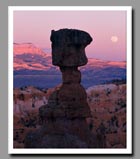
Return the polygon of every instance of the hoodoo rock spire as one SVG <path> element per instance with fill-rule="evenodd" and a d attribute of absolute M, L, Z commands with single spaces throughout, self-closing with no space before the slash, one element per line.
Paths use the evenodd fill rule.
<path fill-rule="evenodd" d="M 87 64 L 87 58 L 85 52 L 85 47 L 91 43 L 92 39 L 88 33 L 84 31 L 73 29 L 61 29 L 57 31 L 52 30 L 50 39 L 52 43 L 52 64 L 59 67 L 62 74 L 62 84 L 59 89 L 53 92 L 49 98 L 47 105 L 40 107 L 39 114 L 45 118 L 45 122 L 39 130 L 33 133 L 27 135 L 26 138 L 25 146 L 29 148 L 88 148 L 92 148 L 96 147 L 96 139 L 93 134 L 90 130 L 88 125 L 85 119 L 91 117 L 91 113 L 87 101 L 87 95 L 82 85 L 80 84 L 81 80 L 81 73 L 78 69 L 78 67 Z"/>

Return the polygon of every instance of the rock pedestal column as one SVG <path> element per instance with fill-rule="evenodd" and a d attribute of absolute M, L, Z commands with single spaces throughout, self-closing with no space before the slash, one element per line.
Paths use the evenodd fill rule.
<path fill-rule="evenodd" d="M 81 73 L 78 69 L 78 66 L 82 66 L 87 64 L 87 58 L 85 54 L 85 47 L 91 43 L 92 39 L 89 34 L 83 31 L 72 29 L 62 29 L 57 31 L 52 31 L 50 38 L 52 43 L 52 61 L 53 65 L 59 66 L 60 70 L 62 73 L 62 78 L 63 82 L 61 87 L 57 91 L 53 92 L 48 101 L 48 104 L 40 108 L 40 116 L 45 117 L 46 121 L 42 128 L 36 132 L 28 135 L 26 141 L 26 147 L 62 148 L 87 148 L 96 147 L 96 141 L 93 135 L 90 131 L 88 126 L 86 122 L 86 118 L 91 117 L 90 110 L 87 101 L 87 96 L 85 90 L 80 83 L 81 81 Z M 31 136 L 37 141 L 31 143 Z M 38 138 L 37 136 L 43 136 Z"/>

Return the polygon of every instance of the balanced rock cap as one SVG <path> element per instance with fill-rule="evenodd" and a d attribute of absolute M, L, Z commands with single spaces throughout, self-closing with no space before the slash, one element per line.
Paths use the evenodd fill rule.
<path fill-rule="evenodd" d="M 52 30 L 50 39 L 52 42 L 52 61 L 53 65 L 62 66 L 72 67 L 75 66 L 82 66 L 86 64 L 87 64 L 88 61 L 85 52 L 85 47 L 91 43 L 92 39 L 90 35 L 87 32 L 75 29 L 61 29 L 57 31 Z"/>

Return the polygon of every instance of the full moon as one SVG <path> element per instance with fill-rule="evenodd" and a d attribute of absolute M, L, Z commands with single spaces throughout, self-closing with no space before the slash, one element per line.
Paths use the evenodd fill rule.
<path fill-rule="evenodd" d="M 112 36 L 111 39 L 112 42 L 115 43 L 118 41 L 118 37 L 116 36 Z"/>

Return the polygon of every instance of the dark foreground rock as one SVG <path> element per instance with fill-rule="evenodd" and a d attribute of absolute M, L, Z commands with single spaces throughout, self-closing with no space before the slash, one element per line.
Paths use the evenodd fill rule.
<path fill-rule="evenodd" d="M 61 29 L 57 31 L 52 30 L 51 36 L 50 38 L 52 42 L 52 57 L 53 65 L 62 66 L 66 66 L 70 67 L 77 66 L 81 66 L 87 64 L 87 58 L 85 54 L 85 47 L 89 44 L 91 43 L 92 39 L 90 35 L 87 32 L 74 29 Z"/>
<path fill-rule="evenodd" d="M 86 121 L 86 118 L 90 118 L 91 114 L 90 109 L 87 102 L 87 95 L 84 88 L 80 85 L 81 79 L 81 74 L 77 67 L 87 64 L 87 59 L 85 53 L 85 48 L 92 40 L 89 34 L 83 31 L 71 29 L 62 29 L 57 31 L 52 31 L 51 37 L 52 45 L 52 54 L 53 64 L 59 66 L 62 73 L 63 84 L 59 89 L 53 92 L 49 98 L 47 105 L 42 106 L 39 110 L 39 115 L 43 123 L 42 128 L 39 128 L 36 132 L 32 132 L 27 135 L 25 141 L 25 147 L 28 148 L 90 148 L 103 147 L 103 144 L 97 144 L 97 140 L 93 133 L 91 133 L 90 129 Z"/>

